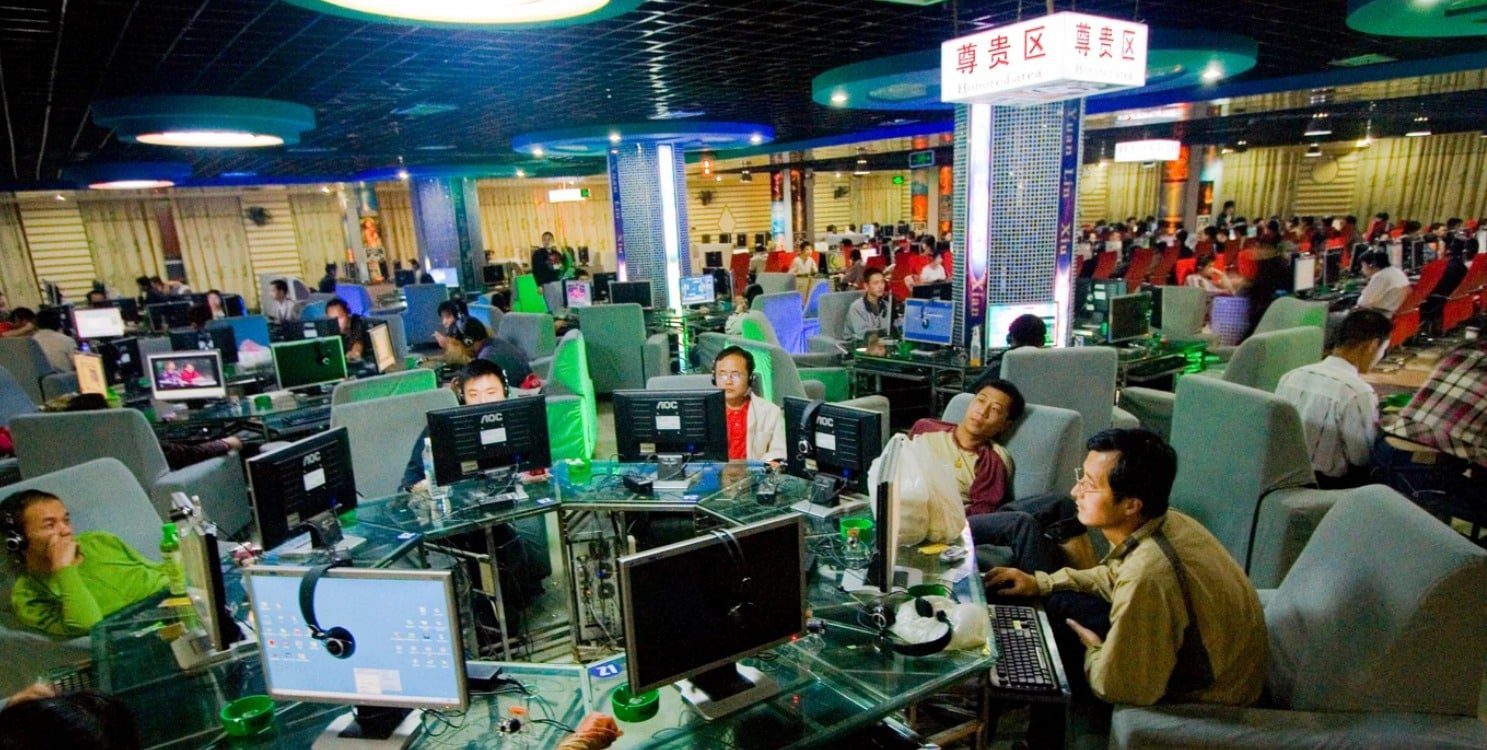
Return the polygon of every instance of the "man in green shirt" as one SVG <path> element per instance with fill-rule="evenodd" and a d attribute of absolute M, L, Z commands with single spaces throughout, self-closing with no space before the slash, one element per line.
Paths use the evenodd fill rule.
<path fill-rule="evenodd" d="M 68 510 L 57 496 L 38 490 L 25 490 L 8 496 L 0 505 L 0 528 L 17 579 L 12 592 L 11 606 L 22 624 L 52 635 L 71 637 L 86 635 L 103 617 L 165 589 L 166 579 L 158 564 L 152 563 L 118 537 L 103 531 L 90 531 L 74 535 Z"/>

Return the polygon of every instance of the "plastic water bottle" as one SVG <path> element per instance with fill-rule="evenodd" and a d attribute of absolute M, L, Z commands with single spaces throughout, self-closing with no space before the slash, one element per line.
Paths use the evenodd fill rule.
<path fill-rule="evenodd" d="M 160 546 L 162 565 L 162 571 L 166 578 L 170 594 L 177 596 L 185 595 L 188 591 L 183 567 L 177 528 L 175 523 L 165 523 L 163 527 L 162 539 Z"/>
<path fill-rule="evenodd" d="M 434 462 L 431 439 L 426 437 L 424 440 L 424 444 L 422 461 L 430 497 L 436 500 L 442 500 L 448 496 L 449 488 L 438 485 L 435 478 Z"/>

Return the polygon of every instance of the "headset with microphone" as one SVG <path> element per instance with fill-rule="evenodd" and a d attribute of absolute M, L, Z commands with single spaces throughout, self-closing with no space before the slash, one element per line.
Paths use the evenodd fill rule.
<path fill-rule="evenodd" d="M 913 599 L 916 614 L 925 618 L 933 618 L 945 625 L 945 632 L 933 640 L 916 643 L 905 642 L 892 632 L 892 628 L 895 623 L 895 616 L 892 609 L 881 604 L 870 609 L 869 613 L 878 629 L 875 645 L 883 654 L 897 654 L 914 657 L 931 655 L 945 650 L 953 640 L 955 627 L 944 610 L 936 610 L 930 602 L 921 596 Z"/>
<path fill-rule="evenodd" d="M 349 559 L 339 558 L 330 562 L 315 566 L 309 569 L 301 580 L 299 591 L 299 600 L 301 613 L 312 639 L 322 642 L 327 652 L 333 657 L 339 659 L 349 658 L 355 651 L 356 642 L 352 633 L 344 627 L 335 626 L 325 629 L 320 626 L 315 614 L 314 603 L 315 589 L 320 579 L 332 569 L 351 565 Z"/>
<path fill-rule="evenodd" d="M 757 605 L 754 600 L 753 591 L 753 579 L 748 570 L 747 559 L 742 546 L 732 532 L 726 529 L 714 529 L 708 532 L 722 543 L 729 557 L 733 571 L 732 597 L 725 614 L 731 625 L 737 630 L 746 630 L 752 619 Z"/>
<path fill-rule="evenodd" d="M 821 400 L 813 400 L 804 408 L 799 425 L 800 437 L 796 444 L 797 458 L 803 467 L 816 448 L 813 438 L 815 423 L 817 414 L 825 402 Z"/>
<path fill-rule="evenodd" d="M 6 552 L 12 556 L 18 556 L 28 548 L 28 540 L 15 516 L 8 508 L 0 512 L 0 530 L 3 530 L 3 541 Z"/>

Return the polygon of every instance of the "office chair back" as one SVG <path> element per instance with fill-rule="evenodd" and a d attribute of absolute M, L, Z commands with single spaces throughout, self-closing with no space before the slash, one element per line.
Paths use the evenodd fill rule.
<path fill-rule="evenodd" d="M 1001 377 L 1017 386 L 1028 402 L 1074 410 L 1081 415 L 1084 440 L 1111 426 L 1113 418 L 1118 355 L 1113 347 L 1076 347 L 1049 349 L 1023 347 L 1005 352 L 1002 360 Z"/>
<path fill-rule="evenodd" d="M 1086 453 L 1082 439 L 1082 418 L 1074 410 L 1029 403 L 1023 416 L 1009 427 L 998 439 L 1014 460 L 1013 491 L 1015 498 L 1020 499 L 1056 492 L 1066 492 L 1073 487 L 1075 470 L 1079 468 Z M 975 394 L 961 393 L 951 399 L 940 418 L 944 421 L 958 424 L 962 419 Z"/>
<path fill-rule="evenodd" d="M 452 390 L 445 388 L 428 390 L 372 400 L 345 402 L 332 405 L 330 427 L 347 427 L 353 467 L 358 492 L 367 497 L 384 497 L 398 491 L 407 458 L 412 452 L 416 439 L 427 425 L 427 411 L 458 406 L 458 401 Z"/>
<path fill-rule="evenodd" d="M 449 298 L 448 286 L 436 284 L 414 284 L 403 287 L 407 307 L 402 313 L 405 335 L 409 348 L 436 343 L 432 334 L 442 326 L 437 307 Z"/>
<path fill-rule="evenodd" d="M 0 426 L 8 427 L 12 418 L 21 415 L 36 413 L 37 405 L 22 386 L 6 369 L 0 366 Z"/>

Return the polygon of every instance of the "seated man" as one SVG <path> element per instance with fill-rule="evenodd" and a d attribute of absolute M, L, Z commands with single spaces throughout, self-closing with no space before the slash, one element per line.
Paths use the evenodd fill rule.
<path fill-rule="evenodd" d="M 863 297 L 854 301 L 849 307 L 844 326 L 844 332 L 847 340 L 860 340 L 875 331 L 886 334 L 890 327 L 890 306 L 885 296 L 887 285 L 883 270 L 874 268 L 865 270 L 863 286 L 865 293 Z"/>
<path fill-rule="evenodd" d="M 466 364 L 451 385 L 461 405 L 472 405 L 490 403 L 505 400 L 508 394 L 507 380 L 499 365 L 487 360 L 477 359 Z M 412 492 L 427 491 L 428 482 L 423 465 L 423 447 L 428 435 L 426 426 L 413 445 L 411 454 L 406 466 L 401 486 L 404 491 Z"/>
<path fill-rule="evenodd" d="M 729 460 L 736 461 L 749 460 L 779 462 L 786 458 L 786 434 L 782 410 L 772 402 L 751 392 L 751 387 L 755 366 L 753 355 L 742 347 L 728 346 L 716 355 L 713 366 L 713 383 L 725 392 L 725 415 L 728 433 Z"/>
<path fill-rule="evenodd" d="M 466 317 L 454 325 L 452 333 L 448 338 L 445 359 L 446 364 L 463 364 L 482 359 L 496 363 L 512 387 L 532 388 L 540 387 L 540 383 L 527 383 L 533 373 L 525 354 L 518 346 L 502 338 L 490 336 L 485 325 L 476 319 Z"/>
<path fill-rule="evenodd" d="M 271 323 L 282 324 L 296 321 L 298 317 L 295 307 L 295 302 L 289 296 L 289 285 L 285 279 L 273 279 L 270 283 L 270 299 L 264 301 L 262 310 L 264 315 Z"/>
<path fill-rule="evenodd" d="M 32 337 L 40 347 L 46 360 L 53 370 L 61 372 L 71 372 L 75 369 L 70 356 L 78 350 L 77 341 L 60 331 L 63 324 L 62 311 L 56 307 L 40 310 L 36 317 L 37 329 Z"/>
<path fill-rule="evenodd" d="M 467 316 L 467 310 L 461 302 L 454 300 L 445 300 L 438 305 L 437 310 L 441 324 L 441 328 L 433 332 L 434 337 L 440 348 L 446 352 L 450 351 L 452 338 L 458 330 L 458 326 Z"/>
<path fill-rule="evenodd" d="M 1357 306 L 1376 309 L 1392 317 L 1410 293 L 1411 285 L 1403 271 L 1391 265 L 1387 251 L 1375 249 L 1367 252 L 1361 258 L 1362 273 L 1368 280 L 1357 301 Z"/>
<path fill-rule="evenodd" d="M 348 303 L 344 299 L 337 297 L 327 301 L 326 312 L 328 318 L 337 321 L 339 333 L 347 360 L 358 361 L 362 359 L 366 338 L 366 325 L 362 316 L 350 314 Z"/>
<path fill-rule="evenodd" d="M 8 319 L 2 324 L 3 328 L 0 332 L 0 336 L 7 337 L 16 337 L 29 336 L 35 333 L 37 329 L 36 322 L 36 313 L 30 308 L 22 306 L 11 310 Z"/>
<path fill-rule="evenodd" d="M 1059 546 L 1065 539 L 1081 539 L 1084 529 L 1075 522 L 1073 502 L 1066 496 L 1058 493 L 1016 501 L 1012 491 L 1013 462 L 1009 453 L 995 439 L 1025 411 L 1025 400 L 1014 384 L 986 374 L 967 391 L 976 395 L 959 425 L 933 419 L 921 419 L 912 426 L 910 434 L 915 441 L 927 446 L 944 467 L 953 469 L 975 544 L 1011 546 L 1015 566 L 1027 570 L 1052 570 L 1058 568 Z"/>
<path fill-rule="evenodd" d="M 1254 704 L 1264 688 L 1268 664 L 1266 627 L 1257 592 L 1221 543 L 1199 523 L 1167 506 L 1178 463 L 1174 450 L 1154 434 L 1143 430 L 1110 429 L 1092 436 L 1075 494 L 1080 522 L 1102 531 L 1112 548 L 1099 567 L 1032 574 L 1010 568 L 994 568 L 986 577 L 990 591 L 1003 596 L 1046 597 L 1045 607 L 1076 699 L 1092 696 L 1108 703 L 1149 705 L 1162 701 L 1239 706 Z M 1058 705 L 1033 704 L 1028 741 L 1031 747 L 1061 747 L 1063 726 Z"/>
<path fill-rule="evenodd" d="M 1047 326 L 1042 318 L 1031 314 L 1023 314 L 1012 321 L 1006 335 L 1008 348 L 993 351 L 988 355 L 985 365 L 987 372 L 1000 373 L 1002 359 L 1006 352 L 1024 347 L 1043 348 L 1047 340 Z"/>
<path fill-rule="evenodd" d="M 1338 331 L 1330 355 L 1322 361 L 1294 369 L 1281 377 L 1275 394 L 1295 406 L 1301 419 L 1313 469 L 1320 487 L 1324 489 L 1343 489 L 1361 486 L 1369 481 L 1370 451 L 1377 433 L 1378 398 L 1373 388 L 1361 378 L 1382 358 L 1387 348 L 1392 326 L 1388 317 L 1379 310 L 1358 307 L 1347 314 Z"/>
<path fill-rule="evenodd" d="M 11 553 L 12 568 L 17 575 L 11 597 L 11 606 L 21 624 L 52 635 L 70 637 L 86 635 L 102 618 L 164 589 L 167 582 L 163 571 L 119 538 L 105 531 L 88 531 L 74 536 L 70 515 L 58 496 L 39 490 L 21 490 L 0 501 L 0 532 L 5 534 Z"/>

